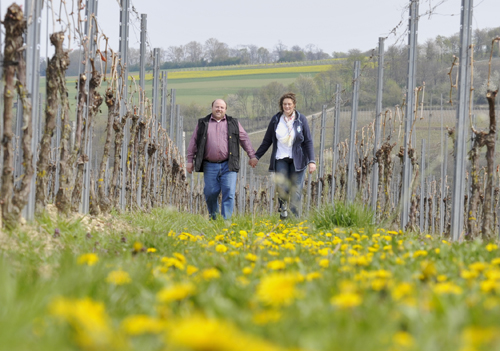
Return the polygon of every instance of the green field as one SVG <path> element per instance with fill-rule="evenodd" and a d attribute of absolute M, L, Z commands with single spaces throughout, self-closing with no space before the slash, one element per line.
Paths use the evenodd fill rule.
<path fill-rule="evenodd" d="M 301 75 L 308 75 L 313 76 L 319 71 L 328 69 L 331 65 L 326 64 L 314 66 L 302 66 L 280 67 L 276 68 L 263 66 L 253 66 L 250 69 L 244 66 L 230 69 L 231 75 L 227 75 L 228 69 L 219 70 L 227 74 L 222 76 L 206 77 L 207 72 L 213 73 L 218 71 L 215 69 L 208 71 L 204 70 L 196 71 L 190 70 L 185 72 L 194 77 L 192 78 L 168 79 L 168 89 L 176 89 L 176 103 L 188 105 L 192 103 L 196 103 L 200 105 L 208 105 L 215 99 L 229 94 L 233 94 L 242 89 L 248 89 L 259 88 L 272 82 L 276 81 L 286 86 L 294 82 L 295 79 Z M 73 77 L 66 78 L 70 102 L 73 111 L 75 102 L 77 77 Z M 146 97 L 152 98 L 152 71 L 146 72 Z M 45 94 L 45 77 L 41 77 L 40 82 L 40 92 Z M 102 95 L 107 87 L 108 82 L 103 80 L 100 91 Z M 137 85 L 138 83 L 138 72 L 129 72 L 130 75 L 135 77 Z M 171 73 L 175 76 L 182 72 L 176 71 Z M 200 77 L 196 77 L 198 71 Z M 238 74 L 239 70 L 243 74 Z M 255 70 L 255 74 L 251 72 Z"/>
<path fill-rule="evenodd" d="M 284 85 L 290 85 L 302 73 L 279 73 L 277 74 L 263 74 L 236 76 L 209 78 L 177 79 L 168 80 L 168 88 L 176 89 L 176 97 L 177 103 L 184 104 L 189 104 L 192 102 L 202 105 L 208 105 L 215 99 L 226 95 L 235 93 L 241 89 L 246 89 L 259 88 L 272 82 L 276 81 Z"/>

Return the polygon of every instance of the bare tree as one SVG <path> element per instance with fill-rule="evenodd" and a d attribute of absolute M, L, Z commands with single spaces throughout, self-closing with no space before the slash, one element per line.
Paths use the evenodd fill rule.
<path fill-rule="evenodd" d="M 229 52 L 227 44 L 221 42 L 214 38 L 211 38 L 206 41 L 204 46 L 205 58 L 210 62 L 215 62 L 227 59 Z"/>
<path fill-rule="evenodd" d="M 275 54 L 276 52 L 277 60 L 278 60 L 282 58 L 284 53 L 287 49 L 287 46 L 285 45 L 280 41 L 278 41 L 274 48 Z"/>
<path fill-rule="evenodd" d="M 303 100 L 305 109 L 311 108 L 314 98 L 317 94 L 317 88 L 313 78 L 309 76 L 300 75 L 295 81 L 295 85 L 299 93 Z"/>
<path fill-rule="evenodd" d="M 192 41 L 185 45 L 185 48 L 186 60 L 190 62 L 197 62 L 201 60 L 202 59 L 203 51 L 203 45 L 195 41 Z"/>
<path fill-rule="evenodd" d="M 135 48 L 129 48 L 128 51 L 128 57 L 129 65 L 135 65 L 140 63 L 140 50 Z"/>
<path fill-rule="evenodd" d="M 183 46 L 182 45 L 180 46 L 170 46 L 166 51 L 167 60 L 175 63 L 179 63 L 185 60 L 185 51 Z"/>
<path fill-rule="evenodd" d="M 271 56 L 269 50 L 263 47 L 260 47 L 257 51 L 257 63 L 270 63 L 271 61 Z"/>

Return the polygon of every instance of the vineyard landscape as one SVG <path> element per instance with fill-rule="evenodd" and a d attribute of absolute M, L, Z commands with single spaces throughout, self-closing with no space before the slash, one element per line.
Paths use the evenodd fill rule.
<path fill-rule="evenodd" d="M 467 31 L 473 1 L 462 0 L 462 31 L 450 37 L 439 36 L 417 46 L 411 19 L 405 34 L 409 42 L 384 48 L 384 37 L 375 50 L 328 54 L 321 51 L 279 48 L 271 61 L 271 53 L 260 49 L 259 63 L 246 57 L 251 48 L 230 51 L 214 38 L 205 43 L 227 49 L 222 60 L 209 55 L 199 60 L 187 60 L 187 47 L 197 48 L 197 42 L 169 49 L 170 57 L 163 62 L 156 47 L 138 60 L 122 38 L 120 52 L 109 51 L 95 15 L 97 0 L 75 0 L 74 20 L 78 28 L 65 28 L 76 37 L 79 49 L 67 51 L 67 32 L 55 30 L 49 37 L 54 53 L 48 60 L 37 58 L 37 24 L 41 22 L 42 1 L 10 5 L 3 21 L 3 68 L 0 105 L 2 110 L 0 268 L 0 350 L 168 350 L 191 351 L 274 350 L 305 351 L 328 350 L 426 350 L 500 351 L 500 158 L 496 150 L 500 76 L 500 27 Z M 185 151 L 197 119 L 206 115 L 214 98 L 225 98 L 229 114 L 239 119 L 257 149 L 281 95 L 289 90 L 298 94 L 297 109 L 307 115 L 313 136 L 318 170 L 306 177 L 299 217 L 280 221 L 274 180 L 268 171 L 269 154 L 253 170 L 242 153 L 233 218 L 209 220 L 203 190 L 203 173 L 186 174 Z M 129 0 L 120 0 L 121 19 L 139 15 Z M 404 10 L 413 15 L 426 4 L 431 1 L 412 0 Z M 121 21 L 121 38 L 127 37 L 130 20 Z M 33 13 L 40 21 L 27 20 L 24 13 Z M 141 39 L 147 36 L 141 16 Z M 419 52 L 412 61 L 412 48 Z M 121 62 L 129 54 L 129 65 Z"/>

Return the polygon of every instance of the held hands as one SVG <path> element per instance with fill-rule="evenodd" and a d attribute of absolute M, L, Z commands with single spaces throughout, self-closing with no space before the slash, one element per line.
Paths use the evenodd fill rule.
<path fill-rule="evenodd" d="M 191 174 L 193 170 L 193 163 L 187 163 L 186 165 L 186 169 L 189 174 Z"/>
<path fill-rule="evenodd" d="M 253 158 L 249 160 L 248 164 L 253 168 L 255 168 L 258 162 L 258 159 L 257 158 Z"/>
<path fill-rule="evenodd" d="M 310 164 L 309 162 L 309 173 L 313 174 L 312 173 L 316 170 L 316 164 L 311 162 Z"/>

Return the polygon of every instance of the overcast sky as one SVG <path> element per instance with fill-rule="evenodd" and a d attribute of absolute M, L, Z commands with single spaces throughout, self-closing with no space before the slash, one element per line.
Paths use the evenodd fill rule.
<path fill-rule="evenodd" d="M 166 48 L 186 44 L 191 41 L 197 41 L 201 43 L 212 37 L 226 43 L 231 47 L 253 44 L 271 49 L 280 41 L 290 48 L 294 45 L 304 46 L 312 44 L 330 54 L 336 51 L 346 52 L 350 49 L 370 50 L 378 45 L 378 37 L 386 37 L 403 19 L 403 24 L 398 30 L 398 35 L 402 34 L 408 23 L 408 13 L 403 11 L 409 0 L 310 0 L 306 1 L 292 0 L 253 0 L 249 1 L 227 0 L 131 0 L 131 4 L 139 15 L 130 15 L 131 23 L 129 45 L 138 48 L 140 43 L 140 14 L 147 14 L 148 38 L 149 46 Z M 420 15 L 439 4 L 431 17 L 422 16 L 419 23 L 419 43 L 440 34 L 446 36 L 459 32 L 461 0 L 420 0 Z M 112 48 L 117 50 L 119 35 L 119 0 L 99 0 L 98 19 L 102 31 L 109 37 Z M 475 0 L 473 28 L 488 28 L 500 26 L 500 0 Z M 46 42 L 46 23 L 43 24 L 41 50 L 44 57 Z M 4 0 L 1 4 L 3 18 L 7 7 L 11 3 Z M 386 45 L 391 44 L 398 36 L 390 35 Z M 53 31 L 52 19 L 49 20 L 49 32 Z M 55 5 L 55 12 L 59 12 L 59 7 Z M 56 25 L 57 30 L 61 29 L 60 25 Z M 44 20 L 46 12 L 44 8 L 43 12 Z"/>

